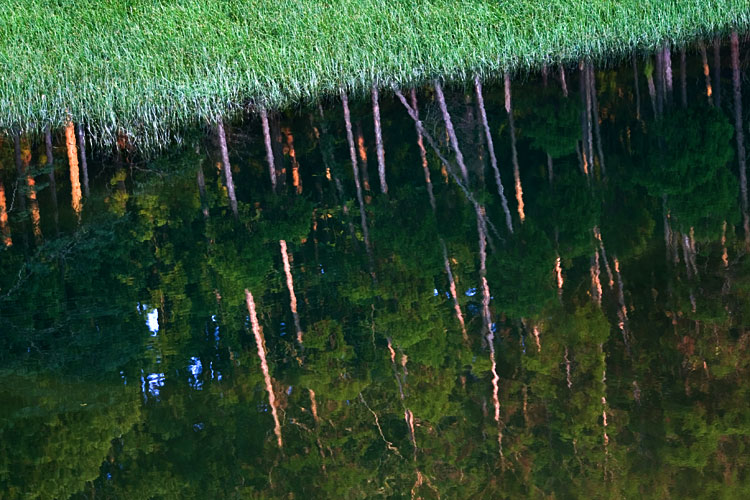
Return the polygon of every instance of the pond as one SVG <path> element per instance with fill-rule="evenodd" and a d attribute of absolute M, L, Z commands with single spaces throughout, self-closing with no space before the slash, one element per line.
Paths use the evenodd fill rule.
<path fill-rule="evenodd" d="M 87 149 L 86 166 L 72 128 L 48 147 L 41 137 L 5 138 L 1 152 L 0 228 L 5 249 L 0 252 L 0 495 L 4 498 L 564 498 L 713 498 L 749 495 L 750 256 L 744 141 L 748 120 L 741 100 L 749 97 L 747 44 L 734 38 L 601 64 L 545 68 L 541 74 L 450 82 L 414 90 L 381 89 L 374 95 L 348 97 L 184 133 L 183 143 L 145 160 L 123 136 L 113 151 Z"/>

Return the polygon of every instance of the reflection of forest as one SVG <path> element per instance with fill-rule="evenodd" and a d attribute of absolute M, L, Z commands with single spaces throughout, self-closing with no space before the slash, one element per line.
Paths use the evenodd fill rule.
<path fill-rule="evenodd" d="M 466 87 L 425 89 L 403 103 L 419 105 L 419 135 L 400 101 L 385 93 L 352 106 L 348 131 L 341 104 L 292 114 L 265 113 L 262 124 L 223 125 L 225 140 L 188 135 L 186 147 L 143 164 L 123 137 L 115 154 L 91 156 L 84 194 L 69 174 L 66 148 L 47 149 L 44 141 L 23 137 L 3 142 L 0 152 L 0 223 L 6 248 L 0 255 L 0 388 L 0 498 L 362 498 L 371 496 L 429 498 L 581 497 L 712 498 L 748 496 L 750 329 L 750 271 L 743 217 L 744 170 L 740 76 L 742 45 L 723 45 L 722 66 L 704 78 L 704 58 L 672 48 L 614 69 L 598 70 L 592 64 L 546 70 L 544 78 L 513 86 L 512 103 L 501 82 Z M 502 194 L 522 189 L 525 220 L 520 220 L 516 198 Z M 283 440 L 274 436 L 274 416 L 279 418 Z M 487 151 L 489 134 L 497 159 Z M 379 192 L 387 174 L 388 194 Z M 382 127 L 382 151 L 375 129 Z M 373 121 L 372 102 L 381 108 Z"/>

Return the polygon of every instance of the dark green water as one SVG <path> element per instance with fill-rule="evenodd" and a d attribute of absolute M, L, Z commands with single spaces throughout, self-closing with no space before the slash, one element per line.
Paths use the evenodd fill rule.
<path fill-rule="evenodd" d="M 44 164 L 44 144 L 33 138 L 20 142 L 27 173 L 35 178 L 40 221 L 37 227 L 30 190 L 17 181 L 12 139 L 4 140 L 0 157 L 9 221 L 0 263 L 0 499 L 444 498 L 747 498 L 750 494 L 750 352 L 750 260 L 743 221 L 730 44 L 722 46 L 719 76 L 710 46 L 712 98 L 709 104 L 700 54 L 688 52 L 684 106 L 679 50 L 672 50 L 672 90 L 654 58 L 639 57 L 637 91 L 632 63 L 596 69 L 589 99 L 578 68 L 566 68 L 567 98 L 563 94 L 557 68 L 550 68 L 547 84 L 537 77 L 512 82 L 512 104 L 524 221 L 516 197 L 511 134 L 502 81 L 485 83 L 484 100 L 514 232 L 508 230 L 472 82 L 444 90 L 469 177 L 463 191 L 425 141 L 431 185 L 427 190 L 414 123 L 392 93 L 380 94 L 388 195 L 380 194 L 372 109 L 369 99 L 351 102 L 355 141 L 360 127 L 367 155 L 367 173 L 360 167 L 365 217 L 361 218 L 340 100 L 323 107 L 271 116 L 276 169 L 286 169 L 276 195 L 271 190 L 259 120 L 225 125 L 239 208 L 235 219 L 226 192 L 214 130 L 187 135 L 186 146 L 146 162 L 130 151 L 89 153 L 90 196 L 84 196 L 80 220 L 71 207 L 71 187 L 63 138 L 55 138 L 56 205 Z M 418 91 L 420 117 L 456 176 L 461 177 L 433 88 Z M 267 359 L 270 399 L 244 290 L 252 293 Z M 284 244 L 297 308 L 296 317 L 284 264 Z M 748 66 L 747 45 L 740 45 L 740 70 Z M 291 134 L 300 180 L 294 187 Z M 450 292 L 454 280 L 460 320 Z M 750 99 L 745 73 L 741 97 Z M 747 133 L 747 113 L 740 109 L 740 121 Z M 646 74 L 654 78 L 653 101 Z"/>

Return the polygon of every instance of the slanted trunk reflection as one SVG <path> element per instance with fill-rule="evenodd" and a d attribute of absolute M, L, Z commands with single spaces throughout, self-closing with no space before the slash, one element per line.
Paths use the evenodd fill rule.
<path fill-rule="evenodd" d="M 261 121 L 264 140 L 264 144 L 266 152 L 266 157 L 272 189 L 275 193 L 277 182 L 277 176 L 274 157 L 269 124 L 268 115 L 265 107 L 260 107 L 260 113 Z"/>
<path fill-rule="evenodd" d="M 297 340 L 301 346 L 303 343 L 303 333 L 300 324 L 300 320 L 297 308 L 297 301 L 294 289 L 294 285 L 287 245 L 285 240 L 280 240 L 280 246 L 284 271 L 286 279 L 286 285 L 290 295 L 290 308 L 293 315 L 297 339 Z"/>
<path fill-rule="evenodd" d="M 686 51 L 684 44 L 680 50 L 680 67 L 681 99 L 681 103 L 683 108 L 687 108 L 687 74 Z"/>
<path fill-rule="evenodd" d="M 510 129 L 512 162 L 514 175 L 516 197 L 518 214 L 522 223 L 525 221 L 525 216 L 523 196 L 520 174 L 520 170 L 516 145 L 516 132 L 513 112 L 511 92 L 511 82 L 509 73 L 505 71 L 504 76 L 505 106 L 508 117 Z"/>
<path fill-rule="evenodd" d="M 466 167 L 462 153 L 458 144 L 458 141 L 447 106 L 440 81 L 434 81 L 435 94 L 439 104 L 451 147 L 453 150 L 464 182 L 468 185 L 469 180 L 467 167 Z"/>
<path fill-rule="evenodd" d="M 46 166 L 49 170 L 48 178 L 49 180 L 49 190 L 52 204 L 54 225 L 56 233 L 59 233 L 59 218 L 57 194 L 56 182 L 54 165 L 53 150 L 51 127 L 48 123 L 45 128 L 45 142 L 46 162 Z"/>
<path fill-rule="evenodd" d="M 16 196 L 20 210 L 23 214 L 24 218 L 27 207 L 25 193 L 26 189 L 21 186 L 25 183 L 26 175 L 26 169 L 25 165 L 29 162 L 24 159 L 25 154 L 22 148 L 20 134 L 17 130 L 13 132 L 14 156 L 16 169 L 18 192 Z"/>
<path fill-rule="evenodd" d="M 89 180 L 85 140 L 85 132 L 81 123 L 79 122 L 76 126 L 76 131 L 78 142 L 78 146 L 80 154 L 80 164 L 84 191 L 84 195 L 88 198 L 90 195 Z"/>
<path fill-rule="evenodd" d="M 386 180 L 385 161 L 385 157 L 382 133 L 381 124 L 378 87 L 375 83 L 372 87 L 371 92 L 373 115 L 376 143 L 376 149 L 378 164 L 378 169 L 381 192 L 385 194 L 388 193 L 388 188 Z"/>
<path fill-rule="evenodd" d="M 283 443 L 281 429 L 281 425 L 277 409 L 277 402 L 273 387 L 272 381 L 266 355 L 266 346 L 262 331 L 258 321 L 254 298 L 252 294 L 249 290 L 245 289 L 246 304 L 257 349 L 257 354 L 260 361 L 266 389 L 268 396 L 269 405 L 274 422 L 274 432 L 276 436 L 279 449 L 283 449 Z"/>
<path fill-rule="evenodd" d="M 371 272 L 373 272 L 373 263 L 369 233 L 367 222 L 365 206 L 359 174 L 358 170 L 354 139 L 352 129 L 350 112 L 346 93 L 342 90 L 341 97 L 344 114 L 347 138 L 349 146 L 350 158 L 355 185 L 360 211 L 361 224 L 365 246 L 371 262 Z"/>
<path fill-rule="evenodd" d="M 363 132 L 362 131 L 361 123 L 357 120 L 354 131 L 357 147 L 360 169 L 360 173 L 362 181 L 362 186 L 366 194 L 365 194 L 364 199 L 367 204 L 370 204 L 372 200 L 371 191 L 372 191 L 369 179 L 367 149 L 365 145 Z"/>
<path fill-rule="evenodd" d="M 13 245 L 8 218 L 7 206 L 7 202 L 4 184 L 0 180 L 0 232 L 2 232 L 3 244 L 5 247 L 9 247 Z"/>
<path fill-rule="evenodd" d="M 300 167 L 294 146 L 294 138 L 290 128 L 288 126 L 281 129 L 286 139 L 286 143 L 284 149 L 284 153 L 290 157 L 292 165 L 292 176 L 293 186 L 297 194 L 302 194 L 302 186 L 300 174 Z"/>
<path fill-rule="evenodd" d="M 664 71 L 666 91 L 666 97 L 665 101 L 667 108 L 672 104 L 673 84 L 672 58 L 671 53 L 670 41 L 664 41 L 662 51 L 662 58 L 664 66 Z"/>
<path fill-rule="evenodd" d="M 415 126 L 417 137 L 417 144 L 419 149 L 422 166 L 430 202 L 433 212 L 436 210 L 436 204 L 431 179 L 426 150 L 424 144 L 422 133 L 416 125 Z M 419 117 L 416 89 L 412 88 L 410 93 L 411 99 L 411 106 L 418 120 Z"/>
<path fill-rule="evenodd" d="M 602 136 L 600 128 L 600 114 L 596 86 L 596 80 L 593 63 L 589 63 L 588 66 L 589 90 L 591 95 L 594 130 L 594 134 L 596 141 L 597 151 L 602 175 L 606 177 L 606 170 L 602 142 Z"/>
<path fill-rule="evenodd" d="M 39 205 L 37 198 L 36 184 L 34 178 L 31 176 L 27 176 L 26 181 L 28 189 L 28 195 L 30 204 L 32 225 L 36 243 L 40 244 L 43 238 L 41 228 L 41 219 Z"/>
<path fill-rule="evenodd" d="M 481 120 L 483 125 L 491 162 L 491 166 L 495 175 L 495 179 L 502 206 L 506 217 L 506 224 L 510 232 L 513 233 L 513 229 L 512 220 L 507 200 L 505 196 L 494 148 L 492 137 L 485 109 L 481 83 L 478 74 L 474 78 L 475 91 L 479 107 Z M 549 161 L 551 162 L 551 157 Z"/>
<path fill-rule="evenodd" d="M 218 137 L 223 170 L 231 209 L 235 217 L 238 217 L 238 206 L 229 158 L 224 125 L 221 117 L 217 117 L 217 133 Z"/>
<path fill-rule="evenodd" d="M 713 91 L 711 82 L 710 71 L 707 55 L 705 44 L 701 39 L 698 44 L 700 54 L 702 63 L 705 82 L 707 99 L 709 104 L 713 106 Z"/>
<path fill-rule="evenodd" d="M 492 397 L 494 409 L 494 419 L 497 425 L 499 453 L 500 457 L 504 464 L 503 443 L 503 433 L 500 413 L 499 390 L 499 376 L 497 372 L 497 365 L 495 347 L 495 339 L 491 314 L 490 309 L 490 304 L 491 296 L 486 276 L 487 272 L 486 262 L 487 258 L 486 247 L 487 249 L 487 239 L 486 228 L 483 223 L 484 215 L 481 208 L 476 205 L 477 224 L 477 228 L 479 239 L 479 258 L 480 262 L 479 275 L 482 297 L 483 332 L 490 351 L 490 359 L 492 378 Z"/>
<path fill-rule="evenodd" d="M 568 98 L 568 89 L 566 79 L 566 75 L 565 71 L 564 66 L 560 65 L 559 69 L 560 71 L 560 78 L 561 86 L 564 97 Z"/>

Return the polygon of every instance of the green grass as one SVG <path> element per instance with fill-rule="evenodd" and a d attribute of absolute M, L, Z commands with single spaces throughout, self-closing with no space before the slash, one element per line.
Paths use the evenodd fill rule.
<path fill-rule="evenodd" d="M 118 130 L 125 130 L 141 145 L 168 140 L 171 131 L 212 120 L 217 114 L 228 115 L 249 105 L 282 107 L 337 93 L 342 88 L 355 92 L 365 90 L 376 80 L 381 86 L 419 84 L 439 76 L 457 80 L 478 71 L 484 75 L 503 69 L 527 69 L 542 62 L 614 55 L 635 48 L 648 48 L 667 38 L 679 43 L 705 33 L 750 25 L 750 8 L 744 0 L 322 0 L 5 0 L 0 11 L 0 129 L 18 126 L 27 131 L 38 131 L 48 122 L 60 127 L 68 109 L 75 119 L 86 121 L 96 141 L 110 142 Z"/>

